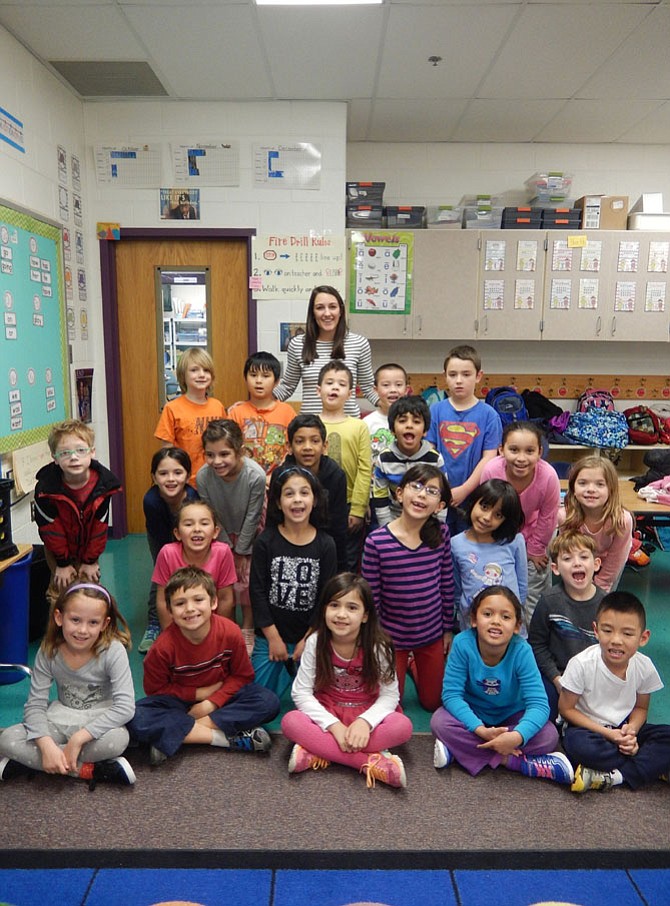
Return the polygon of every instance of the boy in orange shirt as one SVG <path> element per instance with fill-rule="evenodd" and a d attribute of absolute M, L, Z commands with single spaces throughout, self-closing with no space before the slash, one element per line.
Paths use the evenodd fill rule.
<path fill-rule="evenodd" d="M 279 381 L 281 372 L 280 361 L 271 353 L 260 351 L 248 357 L 244 367 L 244 375 L 249 393 L 249 401 L 234 403 L 229 410 L 229 418 L 237 423 L 241 429 L 247 454 L 260 465 L 268 476 L 283 461 L 288 451 L 287 428 L 296 413 L 292 406 L 274 398 L 272 391 Z"/>

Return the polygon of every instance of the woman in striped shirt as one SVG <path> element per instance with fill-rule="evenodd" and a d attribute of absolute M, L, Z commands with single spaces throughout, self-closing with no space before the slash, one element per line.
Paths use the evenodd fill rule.
<path fill-rule="evenodd" d="M 396 648 L 396 668 L 402 697 L 409 658 L 413 655 L 412 673 L 415 680 L 421 705 L 431 711 L 439 707 L 445 659 L 451 645 L 454 613 L 454 587 L 449 529 L 437 520 L 436 514 L 451 503 L 451 493 L 444 474 L 434 465 L 420 464 L 408 470 L 399 485 L 397 495 L 402 511 L 398 518 L 371 533 L 366 540 L 361 573 L 371 586 L 382 626 L 392 638 Z"/>
<path fill-rule="evenodd" d="M 321 401 L 317 393 L 317 381 L 321 368 L 333 359 L 343 360 L 353 375 L 354 388 L 358 387 L 376 408 L 379 399 L 374 387 L 370 343 L 365 337 L 350 332 L 347 327 L 344 302 L 339 292 L 333 286 L 316 286 L 311 293 L 307 312 L 305 333 L 293 337 L 288 344 L 286 369 L 281 381 L 273 391 L 274 397 L 285 402 L 294 392 L 302 379 L 302 402 L 301 411 L 319 415 L 322 410 Z M 360 410 L 354 393 L 345 405 L 345 414 L 360 418 Z"/>

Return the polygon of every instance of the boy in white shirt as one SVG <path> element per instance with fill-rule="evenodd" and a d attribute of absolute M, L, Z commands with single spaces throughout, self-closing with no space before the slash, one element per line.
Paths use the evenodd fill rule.
<path fill-rule="evenodd" d="M 380 366 L 374 371 L 374 387 L 379 397 L 378 408 L 367 415 L 363 420 L 370 434 L 373 462 L 373 469 L 377 462 L 380 453 L 390 448 L 395 438 L 393 431 L 389 424 L 388 416 L 391 405 L 396 401 L 407 394 L 408 386 L 408 376 L 406 370 L 400 365 L 393 363 L 388 363 Z"/>
<path fill-rule="evenodd" d="M 599 644 L 588 647 L 569 661 L 561 678 L 562 690 L 559 699 L 559 710 L 566 723 L 563 740 L 564 750 L 576 768 L 572 791 L 580 794 L 590 789 L 602 791 L 623 783 L 634 789 L 667 775 L 670 767 L 670 726 L 647 724 L 650 694 L 664 686 L 650 658 L 638 651 L 649 639 L 644 607 L 637 597 L 629 592 L 618 591 L 605 595 L 598 608 L 594 628 Z"/>

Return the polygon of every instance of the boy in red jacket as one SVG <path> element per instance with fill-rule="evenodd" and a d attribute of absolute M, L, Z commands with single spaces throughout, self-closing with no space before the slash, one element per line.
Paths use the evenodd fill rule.
<path fill-rule="evenodd" d="M 99 558 L 106 547 L 110 498 L 122 490 L 119 481 L 110 471 L 95 460 L 94 432 L 90 426 L 76 419 L 68 419 L 54 426 L 49 434 L 48 443 L 54 461 L 38 471 L 35 492 L 35 518 L 40 536 L 45 546 L 46 559 L 51 571 L 51 581 L 47 594 L 48 603 L 54 602 L 60 591 L 76 580 L 87 582 L 100 582 Z"/>
<path fill-rule="evenodd" d="M 147 697 L 137 702 L 135 716 L 127 726 L 131 736 L 137 742 L 150 744 L 150 764 L 158 765 L 177 752 L 183 744 L 201 744 L 248 752 L 267 752 L 271 746 L 270 735 L 259 725 L 272 719 L 279 713 L 279 699 L 273 692 L 253 682 L 254 674 L 240 629 L 236 623 L 216 613 L 217 603 L 216 587 L 210 575 L 198 567 L 184 567 L 174 573 L 165 587 L 165 600 L 174 621 L 156 639 L 144 661 L 144 687 Z"/>

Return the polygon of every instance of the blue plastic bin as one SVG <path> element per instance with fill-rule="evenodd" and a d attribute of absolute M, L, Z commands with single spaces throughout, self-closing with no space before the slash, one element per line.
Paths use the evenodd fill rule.
<path fill-rule="evenodd" d="M 0 573 L 0 663 L 28 664 L 29 590 L 30 569 L 32 550 Z M 20 671 L 8 670 L 0 670 L 0 684 L 12 684 L 26 678 L 26 674 Z"/>

